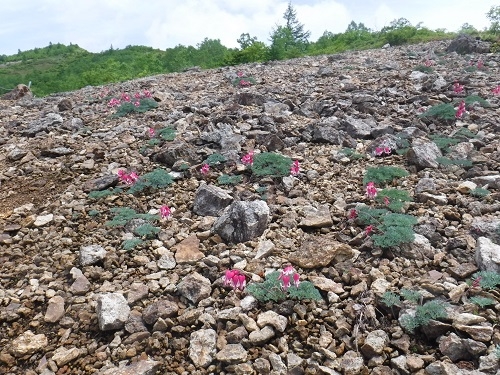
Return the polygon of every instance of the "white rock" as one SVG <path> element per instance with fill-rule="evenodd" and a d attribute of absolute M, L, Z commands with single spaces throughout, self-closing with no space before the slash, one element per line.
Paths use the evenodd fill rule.
<path fill-rule="evenodd" d="M 45 225 L 53 221 L 54 215 L 52 214 L 46 214 L 48 215 L 43 215 L 37 216 L 35 221 L 34 224 L 36 227 L 40 227 Z"/>
<path fill-rule="evenodd" d="M 485 237 L 479 237 L 476 243 L 475 256 L 475 260 L 479 269 L 483 271 L 491 271 L 495 272 L 500 273 L 500 246 L 493 243 L 489 238 Z"/>
<path fill-rule="evenodd" d="M 130 313 L 130 309 L 124 296 L 119 293 L 108 293 L 106 294 L 102 294 L 97 297 L 97 308 L 96 308 L 99 324 L 99 328 L 103 331 L 123 328 L 123 327 L 128 319 Z"/>

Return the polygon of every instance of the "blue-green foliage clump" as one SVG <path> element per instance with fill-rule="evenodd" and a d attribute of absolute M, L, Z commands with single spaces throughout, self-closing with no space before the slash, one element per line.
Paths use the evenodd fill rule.
<path fill-rule="evenodd" d="M 355 149 L 351 148 L 344 148 L 339 151 L 339 153 L 340 153 L 351 159 L 360 159 L 365 157 L 365 156 L 359 153 L 357 153 Z"/>
<path fill-rule="evenodd" d="M 410 197 L 408 192 L 404 190 L 394 189 L 383 189 L 378 192 L 375 198 L 376 203 L 385 204 L 385 198 L 387 198 L 389 202 L 386 206 L 389 209 L 394 212 L 401 212 L 407 202 L 411 202 L 412 198 Z"/>
<path fill-rule="evenodd" d="M 290 169 L 292 165 L 292 160 L 289 158 L 279 154 L 270 152 L 262 152 L 254 155 L 253 163 L 251 168 L 253 175 L 259 177 L 266 176 L 279 177 L 288 176 L 290 173 Z"/>
<path fill-rule="evenodd" d="M 482 198 L 486 197 L 487 196 L 491 193 L 490 190 L 483 188 L 475 188 L 470 191 L 469 194 L 475 197 Z"/>
<path fill-rule="evenodd" d="M 362 225 L 373 225 L 376 229 L 377 234 L 371 235 L 375 246 L 382 248 L 396 247 L 404 243 L 409 243 L 413 242 L 415 235 L 413 228 L 417 223 L 417 219 L 413 216 L 404 214 L 394 213 L 386 209 L 369 208 L 369 207 L 364 206 L 357 209 L 357 221 Z"/>
<path fill-rule="evenodd" d="M 456 111 L 453 105 L 449 103 L 443 103 L 431 107 L 423 113 L 418 116 L 422 118 L 427 118 L 431 117 L 446 120 L 455 120 Z"/>
<path fill-rule="evenodd" d="M 479 280 L 479 285 L 482 289 L 489 290 L 497 288 L 500 284 L 500 274 L 493 271 L 480 271 L 472 275 L 472 280 Z"/>
<path fill-rule="evenodd" d="M 377 167 L 368 167 L 363 180 L 363 184 L 365 185 L 369 182 L 373 182 L 377 185 L 383 185 L 392 182 L 394 179 L 408 176 L 409 175 L 407 171 L 401 168 L 392 166 L 381 166 Z"/>
<path fill-rule="evenodd" d="M 400 323 L 404 328 L 413 333 L 418 327 L 428 324 L 432 320 L 443 318 L 447 318 L 446 307 L 446 303 L 438 300 L 431 300 L 422 305 L 416 306 L 416 311 L 414 316 L 407 314 L 401 317 Z"/>
<path fill-rule="evenodd" d="M 118 208 L 111 208 L 111 212 L 115 213 L 115 215 L 111 221 L 107 221 L 105 224 L 112 227 L 119 226 L 125 226 L 130 220 L 135 219 L 142 219 L 146 221 L 151 221 L 160 219 L 159 215 L 147 214 L 142 214 L 138 213 L 133 209 L 126 207 L 120 207 Z"/>
<path fill-rule="evenodd" d="M 115 195 L 124 191 L 120 188 L 112 188 L 114 189 L 98 190 L 89 192 L 88 196 L 92 199 L 96 199 L 95 200 L 104 198 L 108 196 Z"/>
<path fill-rule="evenodd" d="M 300 282 L 298 288 L 293 285 L 285 291 L 282 287 L 281 282 L 279 279 L 280 273 L 279 271 L 275 271 L 268 274 L 264 282 L 260 283 L 253 283 L 248 285 L 246 289 L 248 293 L 255 297 L 255 298 L 261 302 L 273 301 L 276 302 L 282 301 L 286 299 L 294 299 L 301 300 L 306 299 L 321 300 L 322 298 L 319 292 L 312 283 L 305 281 Z"/>
<path fill-rule="evenodd" d="M 157 103 L 154 99 L 148 98 L 139 99 L 140 106 L 135 106 L 134 103 L 127 101 L 121 103 L 117 109 L 116 113 L 110 117 L 117 118 L 122 117 L 127 115 L 131 113 L 143 113 L 151 109 L 159 107 Z"/>
<path fill-rule="evenodd" d="M 161 168 L 157 168 L 150 172 L 145 174 L 139 177 L 139 179 L 128 189 L 128 193 L 133 194 L 141 191 L 145 189 L 159 189 L 165 187 L 169 185 L 173 182 L 172 176 L 165 170 Z"/>
<path fill-rule="evenodd" d="M 213 166 L 214 166 L 227 162 L 227 158 L 223 155 L 219 153 L 215 153 L 210 155 L 201 163 L 203 164 L 207 164 L 212 167 Z"/>
<path fill-rule="evenodd" d="M 143 244 L 145 242 L 141 239 L 137 238 L 131 238 L 133 239 L 128 239 L 123 241 L 121 245 L 122 248 L 127 251 L 133 250 L 136 247 Z"/>
<path fill-rule="evenodd" d="M 474 296 L 469 298 L 469 301 L 483 308 L 487 306 L 494 305 L 496 304 L 496 301 L 490 298 L 479 296 Z"/>
<path fill-rule="evenodd" d="M 242 181 L 242 179 L 243 179 L 241 175 L 230 175 L 224 174 L 220 176 L 217 179 L 218 184 L 223 185 L 236 185 Z"/>

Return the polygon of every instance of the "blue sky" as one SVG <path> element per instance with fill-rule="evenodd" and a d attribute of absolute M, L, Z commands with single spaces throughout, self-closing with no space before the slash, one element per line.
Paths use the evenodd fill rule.
<path fill-rule="evenodd" d="M 289 1 L 273 0 L 150 0 L 142 2 L 135 0 L 83 0 L 77 1 L 55 0 L 2 0 L 0 9 L 0 54 L 10 55 L 22 51 L 45 46 L 51 43 L 76 44 L 92 53 L 107 50 L 112 44 L 114 48 L 123 48 L 128 45 L 143 45 L 161 49 L 171 48 L 179 44 L 195 46 L 205 38 L 218 39 L 227 47 L 239 47 L 236 41 L 242 33 L 247 33 L 268 44 L 269 34 L 274 26 L 284 23 L 282 17 Z M 500 5 L 497 0 L 335 0 L 293 0 L 292 4 L 297 12 L 297 18 L 311 33 L 310 41 L 315 41 L 327 30 L 334 33 L 344 32 L 351 21 L 362 22 L 372 30 L 379 30 L 395 19 L 406 18 L 414 25 L 421 23 L 431 29 L 444 28 L 450 31 L 456 31 L 466 22 L 481 30 L 491 24 L 485 15 L 492 6 Z"/>

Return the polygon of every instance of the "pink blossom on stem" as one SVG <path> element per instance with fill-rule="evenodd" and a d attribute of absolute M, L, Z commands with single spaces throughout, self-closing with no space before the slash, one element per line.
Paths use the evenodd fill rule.
<path fill-rule="evenodd" d="M 492 90 L 492 91 L 494 95 L 500 95 L 500 85 L 499 85 Z"/>
<path fill-rule="evenodd" d="M 478 60 L 477 64 L 477 68 L 479 69 L 483 69 L 484 67 L 484 63 L 481 59 L 479 60 Z"/>
<path fill-rule="evenodd" d="M 365 230 L 365 235 L 368 236 L 372 233 L 374 229 L 373 225 L 370 225 L 366 227 Z"/>
<path fill-rule="evenodd" d="M 134 96 L 134 98 L 139 99 L 142 97 L 140 93 L 135 93 Z"/>
<path fill-rule="evenodd" d="M 151 96 L 152 96 L 150 91 L 146 89 L 145 89 L 143 93 L 144 97 L 147 98 L 151 98 Z"/>
<path fill-rule="evenodd" d="M 245 165 L 252 165 L 253 163 L 254 151 L 251 151 L 249 152 L 241 158 L 241 162 Z"/>
<path fill-rule="evenodd" d="M 232 287 L 234 289 L 238 289 L 243 290 L 246 286 L 246 276 L 240 273 L 240 271 L 236 269 L 231 269 L 233 270 L 227 270 L 223 279 L 223 285 Z"/>
<path fill-rule="evenodd" d="M 200 170 L 200 173 L 205 174 L 207 174 L 209 172 L 210 168 L 209 164 L 203 164 L 203 165 Z"/>
<path fill-rule="evenodd" d="M 353 220 L 357 218 L 358 214 L 357 210 L 353 208 L 349 211 L 348 218 L 349 220 Z"/>
<path fill-rule="evenodd" d="M 392 149 L 388 146 L 383 146 L 379 147 L 376 147 L 374 152 L 376 156 L 390 155 L 392 153 Z"/>
<path fill-rule="evenodd" d="M 128 94 L 124 93 L 121 96 L 121 100 L 123 101 L 130 102 L 131 100 L 130 96 Z"/>
<path fill-rule="evenodd" d="M 366 196 L 371 199 L 374 199 L 377 195 L 377 190 L 373 182 L 368 182 L 368 183 L 366 187 Z"/>
<path fill-rule="evenodd" d="M 160 215 L 162 219 L 170 219 L 172 214 L 172 212 L 170 208 L 166 205 L 164 205 L 160 207 L 159 212 L 160 210 Z"/>
<path fill-rule="evenodd" d="M 430 59 L 428 59 L 424 62 L 425 66 L 429 67 L 433 65 L 434 63 L 434 61 Z"/>
<path fill-rule="evenodd" d="M 462 118 L 465 113 L 466 113 L 465 103 L 466 102 L 462 100 L 460 103 L 455 115 L 455 116 L 457 119 Z"/>
<path fill-rule="evenodd" d="M 298 160 L 294 160 L 290 169 L 290 174 L 294 176 L 298 175 L 300 170 L 300 164 Z"/>
<path fill-rule="evenodd" d="M 108 106 L 109 107 L 114 107 L 120 105 L 120 100 L 116 98 L 113 98 L 109 101 Z"/>
<path fill-rule="evenodd" d="M 132 173 L 128 174 L 123 170 L 119 170 L 117 173 L 119 177 L 120 180 L 126 184 L 130 185 L 136 182 L 139 178 L 139 176 L 134 172 L 130 172 Z"/>
<path fill-rule="evenodd" d="M 251 82 L 243 79 L 241 79 L 239 83 L 240 86 L 244 87 L 251 86 Z"/>
<path fill-rule="evenodd" d="M 463 92 L 464 90 L 464 86 L 457 82 L 455 82 L 453 86 L 454 93 L 459 94 Z"/>
<path fill-rule="evenodd" d="M 243 78 L 244 73 L 241 71 L 239 71 L 235 74 L 237 74 L 237 76 L 241 78 L 242 76 Z"/>
<path fill-rule="evenodd" d="M 286 266 L 281 272 L 277 280 L 281 280 L 282 284 L 282 288 L 285 292 L 291 285 L 291 281 L 292 279 L 295 286 L 296 287 L 298 287 L 300 283 L 299 278 L 300 280 L 300 276 L 290 264 L 290 266 Z"/>
<path fill-rule="evenodd" d="M 155 129 L 151 127 L 148 128 L 148 133 L 150 138 L 154 138 L 156 133 L 155 134 Z"/>
<path fill-rule="evenodd" d="M 385 205 L 388 206 L 390 203 L 390 201 L 388 197 L 386 195 L 383 199 Z"/>
<path fill-rule="evenodd" d="M 134 102 L 134 106 L 137 107 L 141 106 L 140 105 L 140 101 L 138 100 L 137 100 Z"/>

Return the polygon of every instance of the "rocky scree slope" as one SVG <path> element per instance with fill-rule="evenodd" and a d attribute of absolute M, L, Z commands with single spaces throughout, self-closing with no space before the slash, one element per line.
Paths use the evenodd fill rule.
<path fill-rule="evenodd" d="M 482 287 L 476 271 L 500 272 L 500 173 L 499 98 L 492 91 L 500 82 L 499 54 L 446 52 L 448 41 L 209 70 L 157 76 L 39 98 L 0 101 L 0 372 L 7 374 L 383 374 L 497 373 L 498 359 L 500 298 L 496 284 L 490 289 Z M 365 195 L 366 171 L 383 165 L 405 169 L 408 175 L 392 179 L 385 186 L 407 191 L 412 199 L 399 211 L 417 218 L 413 242 L 390 247 L 377 247 L 365 227 L 351 215 L 362 205 L 384 207 Z M 290 264 L 322 293 L 322 300 L 260 302 L 245 292 L 224 286 L 221 278 L 227 269 L 241 269 L 250 284 L 262 281 L 265 274 Z M 163 204 L 175 209 L 170 219 L 153 222 L 159 231 L 128 251 L 123 248 L 124 241 L 132 239 L 141 219 L 128 220 L 125 226 L 109 227 L 117 208 L 130 208 L 141 214 L 156 212 Z M 301 163 L 296 176 L 256 176 L 240 159 L 251 150 L 281 154 Z M 173 183 L 128 195 L 126 186 L 102 198 L 92 198 L 90 193 L 123 186 L 116 174 L 121 169 L 142 176 L 158 168 L 171 172 Z M 108 107 L 109 98 L 150 91 L 158 106 L 145 112 L 113 117 L 117 109 Z M 412 316 L 429 300 L 444 306 L 445 314 L 434 315 L 413 330 L 401 323 L 403 315 Z M 467 111 L 460 119 L 419 116 L 431 107 L 448 103 L 455 107 L 468 96 Z M 159 129 L 175 128 L 175 137 L 152 143 L 147 129 Z M 214 225 L 235 201 L 244 209 L 218 226 L 232 231 L 217 230 Z M 211 154 L 224 155 L 225 161 L 200 174 L 201 167 Z M 257 82 L 249 87 L 232 86 L 239 70 Z M 218 176 L 239 176 L 234 184 L 222 185 Z M 419 294 L 415 302 L 398 295 L 409 290 Z M 249 202 L 259 202 L 260 211 L 244 212 Z M 488 298 L 486 305 L 472 304 L 471 297 Z M 380 146 L 389 147 L 387 154 L 375 155 Z M 383 300 L 398 294 L 392 307 Z M 479 187 L 490 193 L 470 194 Z"/>

